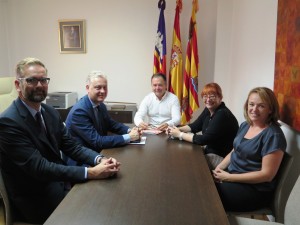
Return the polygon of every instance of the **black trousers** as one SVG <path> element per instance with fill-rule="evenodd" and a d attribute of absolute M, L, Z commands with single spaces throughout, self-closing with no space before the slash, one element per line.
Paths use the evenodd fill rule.
<path fill-rule="evenodd" d="M 14 217 L 23 222 L 31 223 L 36 224 L 43 224 L 50 215 L 63 199 L 69 191 L 65 189 L 64 182 L 52 182 L 45 191 L 44 194 L 36 194 L 32 193 L 25 196 L 19 196 L 14 198 L 13 202 Z"/>
<path fill-rule="evenodd" d="M 237 183 L 224 182 L 222 183 L 216 183 L 216 186 L 224 208 L 226 212 L 227 211 L 243 212 L 257 210 L 269 206 L 273 197 L 273 191 L 260 191 L 255 188 L 253 184 Z"/>

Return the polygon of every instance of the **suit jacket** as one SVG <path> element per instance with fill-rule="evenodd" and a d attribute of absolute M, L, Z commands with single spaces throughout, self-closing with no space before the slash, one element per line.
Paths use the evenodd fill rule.
<path fill-rule="evenodd" d="M 76 182 L 80 182 L 84 181 L 85 171 L 85 167 L 67 167 L 61 157 L 60 149 L 67 156 L 90 165 L 94 165 L 95 158 L 98 154 L 91 150 L 84 147 L 78 143 L 76 143 L 68 133 L 66 128 L 61 120 L 58 112 L 52 107 L 42 104 L 42 112 L 48 135 L 41 133 L 39 126 L 29 111 L 18 97 L 0 117 L 0 137 L 1 165 L 3 177 L 9 196 L 13 204 L 26 219 L 25 220 L 29 222 L 40 222 L 49 216 L 63 198 L 65 194 L 64 181 Z"/>
<path fill-rule="evenodd" d="M 66 126 L 71 134 L 74 138 L 85 146 L 93 149 L 98 152 L 105 148 L 109 148 L 126 144 L 122 135 L 123 134 L 127 134 L 129 127 L 112 119 L 109 115 L 106 107 L 104 103 L 100 103 L 99 118 L 99 123 L 97 123 L 93 107 L 87 95 L 79 100 L 71 109 L 66 120 Z M 119 135 L 106 135 L 110 132 Z"/>

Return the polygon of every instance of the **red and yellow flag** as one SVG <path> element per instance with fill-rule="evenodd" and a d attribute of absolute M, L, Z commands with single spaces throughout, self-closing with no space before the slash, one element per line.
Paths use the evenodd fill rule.
<path fill-rule="evenodd" d="M 182 8 L 182 0 L 177 0 L 176 3 L 176 12 L 174 22 L 173 36 L 173 40 L 171 54 L 171 60 L 169 74 L 169 91 L 173 93 L 178 97 L 180 103 L 181 105 L 182 95 L 182 83 L 183 79 L 182 72 L 182 49 L 181 45 L 180 24 L 180 15 Z"/>
<path fill-rule="evenodd" d="M 187 47 L 185 64 L 184 79 L 183 90 L 182 107 L 182 111 L 181 124 L 183 125 L 190 121 L 192 116 L 193 112 L 199 108 L 198 93 L 198 71 L 199 61 L 198 57 L 197 36 L 196 17 L 196 13 L 198 10 L 198 0 L 193 0 L 192 15 L 190 20 L 189 33 L 189 38 Z"/>
<path fill-rule="evenodd" d="M 159 0 L 158 5 L 159 10 L 160 8 L 160 13 L 158 25 L 156 40 L 154 53 L 154 57 L 153 74 L 157 73 L 161 73 L 166 75 L 166 38 L 165 25 L 164 12 L 166 5 L 166 4 L 165 0 Z"/>

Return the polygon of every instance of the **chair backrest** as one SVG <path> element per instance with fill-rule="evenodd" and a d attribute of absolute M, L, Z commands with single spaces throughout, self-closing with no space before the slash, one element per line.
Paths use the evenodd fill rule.
<path fill-rule="evenodd" d="M 292 162 L 288 172 L 288 176 L 285 178 L 284 185 L 281 191 L 282 201 L 281 199 L 281 204 L 285 207 L 287 203 L 288 198 L 300 174 L 300 147 L 299 142 L 300 132 L 281 122 L 280 123 L 282 124 L 281 128 L 284 133 L 285 136 L 287 141 L 287 147 L 286 151 L 292 158 Z M 284 217 L 284 213 L 281 212 L 278 217 L 279 218 L 275 218 L 277 223 L 278 222 L 282 223 L 285 221 Z"/>
<path fill-rule="evenodd" d="M 16 77 L 0 77 L 0 113 L 3 111 L 17 98 L 18 94 L 15 88 L 14 82 L 15 78 Z"/>
<path fill-rule="evenodd" d="M 299 205 L 300 199 L 300 179 L 298 175 L 298 178 L 292 190 L 287 202 L 285 210 L 285 214 L 284 218 L 285 218 L 284 224 L 287 225 L 296 225 L 300 224 L 300 215 L 299 217 L 300 209 L 300 203 Z"/>
<path fill-rule="evenodd" d="M 4 205 L 5 210 L 5 224 L 7 225 L 11 225 L 13 224 L 11 208 L 9 201 L 8 196 L 5 185 L 3 180 L 1 168 L 0 170 L 0 194 L 1 194 Z"/>
<path fill-rule="evenodd" d="M 277 176 L 278 181 L 274 195 L 273 201 L 271 205 L 271 209 L 275 218 L 276 222 L 280 222 L 282 223 L 284 219 L 284 213 L 287 200 L 290 192 L 284 191 L 287 189 L 286 186 L 286 181 L 288 178 L 293 160 L 293 158 L 289 153 L 285 152 L 283 159 L 278 172 L 276 176 Z"/>

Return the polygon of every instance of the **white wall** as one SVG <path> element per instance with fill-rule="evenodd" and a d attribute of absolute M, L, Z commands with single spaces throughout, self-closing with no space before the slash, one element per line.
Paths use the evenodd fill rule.
<path fill-rule="evenodd" d="M 7 27 L 7 0 L 0 0 L 0 77 L 3 73 L 3 76 L 8 76 L 10 75 L 9 70 L 9 56 L 8 45 L 7 34 L 8 36 Z"/>
<path fill-rule="evenodd" d="M 80 97 L 86 93 L 84 82 L 89 71 L 101 68 L 109 77 L 109 88 L 108 101 L 124 101 L 140 103 L 144 96 L 151 91 L 150 82 L 153 66 L 153 55 L 159 12 L 157 6 L 158 0 L 116 0 L 112 1 L 100 0 L 45 0 L 41 1 L 33 0 L 9 0 L 7 6 L 7 18 L 10 54 L 9 61 L 9 71 L 13 76 L 15 64 L 21 59 L 28 56 L 40 58 L 48 67 L 50 79 L 49 91 L 77 91 Z M 200 74 L 205 82 L 213 80 L 215 45 L 216 18 L 217 8 L 217 0 L 199 0 L 199 12 L 197 12 L 199 49 L 201 63 Z M 86 19 L 87 39 L 87 54 L 60 54 L 58 40 L 58 19 Z M 175 11 L 175 0 L 167 1 L 167 6 L 165 12 L 165 17 L 167 33 L 167 41 L 168 63 L 171 49 L 172 36 Z M 192 5 L 190 0 L 183 0 L 183 9 L 181 15 L 181 37 L 184 51 L 186 47 Z"/>
<path fill-rule="evenodd" d="M 77 91 L 81 97 L 85 94 L 84 82 L 89 70 L 100 69 L 106 72 L 109 78 L 109 90 L 108 101 L 124 101 L 140 103 L 142 99 L 150 90 L 150 77 L 152 73 L 153 54 L 159 11 L 157 7 L 158 0 L 117 0 L 113 1 L 99 0 L 7 0 L 0 0 L 0 76 L 13 75 L 15 64 L 21 59 L 28 56 L 37 57 L 44 61 L 49 70 L 51 81 L 48 91 Z M 241 123 L 243 119 L 243 104 L 250 89 L 256 86 L 265 86 L 273 88 L 277 13 L 277 0 L 199 0 L 199 10 L 197 14 L 198 30 L 198 42 L 200 63 L 199 78 L 199 91 L 206 83 L 214 81 L 221 85 L 224 93 L 224 100 Z M 87 31 L 87 54 L 60 54 L 58 42 L 58 19 L 86 19 Z M 167 0 L 167 6 L 165 13 L 167 36 L 167 51 L 170 55 L 176 1 Z M 183 10 L 181 14 L 181 34 L 183 50 L 185 51 L 191 10 L 191 0 L 183 0 Z M 292 131 L 294 143 L 300 143 L 299 132 Z M 198 115 L 203 107 L 200 101 L 200 108 L 194 117 Z"/>
<path fill-rule="evenodd" d="M 235 115 L 240 123 L 244 121 L 243 112 L 243 105 L 247 97 L 249 91 L 253 88 L 259 86 L 265 86 L 273 89 L 274 79 L 275 55 L 276 34 L 277 12 L 277 0 L 218 0 L 218 6 L 215 69 L 215 75 L 214 80 L 221 85 L 224 93 L 224 100 Z M 286 124 L 282 122 L 282 128 L 288 142 L 287 152 L 297 152 L 297 158 L 300 151 L 300 133 L 294 130 Z"/>
<path fill-rule="evenodd" d="M 219 0 L 218 11 L 216 55 L 215 68 L 215 81 L 226 87 L 224 91 L 224 99 L 227 104 L 237 116 L 240 122 L 244 120 L 242 112 L 242 108 L 248 93 L 253 87 L 260 86 L 266 86 L 273 89 L 274 77 L 275 53 L 276 34 L 277 12 L 277 1 L 271 0 Z"/>

